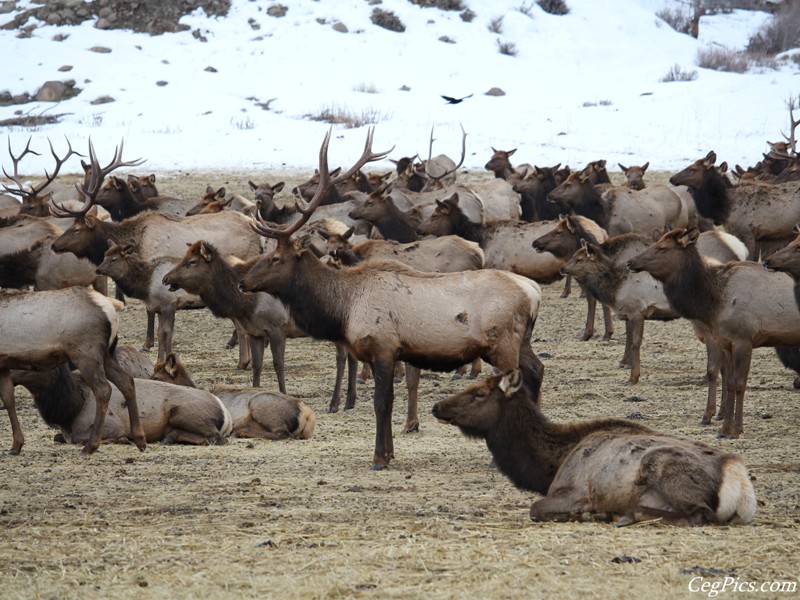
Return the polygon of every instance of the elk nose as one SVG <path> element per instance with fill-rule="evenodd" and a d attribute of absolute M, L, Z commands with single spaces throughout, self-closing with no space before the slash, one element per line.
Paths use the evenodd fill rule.
<path fill-rule="evenodd" d="M 241 292 L 245 292 L 247 291 L 244 286 L 244 284 L 241 280 L 238 284 L 238 290 Z"/>
<path fill-rule="evenodd" d="M 635 266 L 633 260 L 634 259 L 631 259 L 627 261 L 626 266 L 629 271 L 634 271 L 635 273 Z"/>

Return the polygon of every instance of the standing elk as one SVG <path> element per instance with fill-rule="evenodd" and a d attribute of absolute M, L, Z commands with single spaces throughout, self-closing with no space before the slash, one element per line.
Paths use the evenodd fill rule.
<path fill-rule="evenodd" d="M 773 184 L 754 182 L 742 182 L 735 186 L 730 187 L 715 166 L 716 154 L 711 150 L 704 159 L 699 159 L 669 179 L 673 185 L 686 185 L 690 190 L 699 214 L 712 220 L 716 225 L 724 225 L 726 231 L 743 241 L 749 250 L 749 259 L 757 259 L 759 255 L 765 256 L 789 243 L 794 237 L 793 226 L 800 221 L 800 204 L 797 199 L 800 188 L 800 182 Z"/>
<path fill-rule="evenodd" d="M 513 190 L 520 195 L 520 219 L 527 222 L 554 220 L 560 216 L 559 207 L 547 201 L 548 194 L 559 186 L 569 174 L 569 168 L 560 171 L 560 163 L 552 167 L 541 167 L 533 166 L 526 176 L 513 182 Z"/>
<path fill-rule="evenodd" d="M 370 161 L 384 158 L 387 153 L 376 153 L 371 150 L 373 132 L 371 128 L 361 157 L 346 174 L 331 179 L 327 164 L 329 130 L 320 149 L 320 185 L 311 203 L 297 202 L 303 217 L 292 226 L 282 229 L 259 223 L 253 225 L 261 234 L 278 240 L 277 250 L 257 262 L 242 280 L 242 289 L 250 291 L 264 291 L 276 296 L 289 307 L 296 322 L 313 337 L 344 343 L 355 357 L 371 364 L 375 380 L 376 437 L 373 461 L 374 470 L 387 467 L 394 454 L 391 417 L 394 398 L 393 374 L 396 361 L 404 361 L 420 368 L 448 371 L 479 357 L 500 369 L 516 368 L 523 360 L 535 359 L 529 344 L 542 297 L 536 283 L 511 273 L 494 270 L 481 270 L 447 274 L 422 273 L 395 262 L 367 262 L 348 269 L 337 270 L 322 265 L 312 253 L 295 247 L 290 238 L 317 207 L 331 185 Z"/>
<path fill-rule="evenodd" d="M 665 293 L 673 309 L 683 317 L 697 322 L 706 329 L 723 354 L 723 370 L 722 425 L 718 436 L 738 438 L 743 430 L 743 406 L 753 347 L 800 346 L 800 312 L 795 302 L 792 278 L 784 273 L 771 272 L 752 262 L 732 262 L 722 266 L 705 264 L 697 248 L 698 230 L 676 229 L 667 233 L 646 250 L 628 261 L 628 268 L 633 271 L 646 271 L 663 283 Z M 704 423 L 710 419 L 707 407 Z"/>
<path fill-rule="evenodd" d="M 0 292 L 0 395 L 8 413 L 13 435 L 11 454 L 19 454 L 25 440 L 16 413 L 11 369 L 52 369 L 69 361 L 79 369 L 81 379 L 88 385 L 95 397 L 96 407 L 91 434 L 83 448 L 84 453 L 92 453 L 99 447 L 111 393 L 111 382 L 121 390 L 128 411 L 133 440 L 141 451 L 146 447 L 145 436 L 139 416 L 133 379 L 121 369 L 114 356 L 118 326 L 118 311 L 123 307 L 120 303 L 88 288 L 73 287 L 60 290 L 32 292 Z"/>
<path fill-rule="evenodd" d="M 98 274 L 107 276 L 114 280 L 117 286 L 125 295 L 142 301 L 149 312 L 158 315 L 158 360 L 162 360 L 171 351 L 175 317 L 175 312 L 179 310 L 201 308 L 205 306 L 199 297 L 180 290 L 170 291 L 162 285 L 162 277 L 179 262 L 177 258 L 159 257 L 144 261 L 133 244 L 122 246 L 108 240 L 109 249 L 105 252 L 103 262 L 95 268 Z"/>
<path fill-rule="evenodd" d="M 243 389 L 224 386 L 214 386 L 211 392 L 218 397 L 234 417 L 231 433 L 232 437 L 255 438 L 274 440 L 287 439 L 310 439 L 315 431 L 316 417 L 312 410 L 301 400 L 284 394 L 271 393 L 258 389 Z M 183 363 L 173 354 L 169 354 L 164 360 L 157 363 L 152 376 L 155 380 L 192 388 L 196 387 Z"/>
<path fill-rule="evenodd" d="M 530 510 L 531 520 L 539 521 L 615 521 L 619 527 L 657 518 L 666 523 L 687 525 L 712 524 L 745 524 L 751 521 L 758 505 L 747 469 L 740 457 L 696 441 L 656 431 L 632 420 L 605 418 L 554 424 L 542 413 L 533 384 L 525 380 L 519 369 L 471 385 L 460 393 L 433 405 L 433 415 L 443 423 L 455 425 L 468 437 L 484 439 L 498 467 L 518 488 L 542 494 L 544 498 L 533 503 Z"/>

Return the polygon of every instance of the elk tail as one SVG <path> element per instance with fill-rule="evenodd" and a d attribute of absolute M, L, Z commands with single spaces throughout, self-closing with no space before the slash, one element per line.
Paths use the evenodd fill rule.
<path fill-rule="evenodd" d="M 749 523 L 753 519 L 757 505 L 754 490 L 747 470 L 743 463 L 736 457 L 727 457 L 723 463 L 721 469 L 721 482 L 718 493 L 718 504 L 715 517 L 722 523 L 741 524 Z"/>

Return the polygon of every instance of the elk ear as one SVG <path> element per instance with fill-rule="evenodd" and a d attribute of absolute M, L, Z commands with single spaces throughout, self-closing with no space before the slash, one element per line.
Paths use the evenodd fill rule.
<path fill-rule="evenodd" d="M 206 262 L 210 262 L 212 257 L 211 254 L 211 250 L 209 246 L 204 242 L 202 242 L 199 247 L 200 255 Z"/>
<path fill-rule="evenodd" d="M 85 161 L 81 160 L 81 165 L 84 172 L 87 173 L 91 171 L 91 164 L 86 163 Z"/>
<path fill-rule="evenodd" d="M 648 160 L 641 168 L 643 173 L 646 171 L 649 166 L 649 162 Z"/>
<path fill-rule="evenodd" d="M 513 155 L 517 150 L 517 148 L 514 148 L 506 153 L 509 157 Z"/>
<path fill-rule="evenodd" d="M 513 369 L 503 375 L 499 383 L 499 389 L 503 392 L 506 397 L 510 397 L 519 390 L 522 384 L 522 377 L 519 369 Z"/>
<path fill-rule="evenodd" d="M 558 219 L 564 222 L 567 229 L 570 233 L 575 233 L 575 229 L 573 221 L 569 217 L 568 215 L 561 215 Z"/>
<path fill-rule="evenodd" d="M 324 229 L 320 228 L 317 232 L 325 241 L 329 240 L 331 236 L 331 233 Z"/>
<path fill-rule="evenodd" d="M 122 255 L 125 256 L 129 256 L 134 254 L 136 249 L 134 245 L 132 244 L 126 244 L 121 250 Z"/>
<path fill-rule="evenodd" d="M 252 181 L 250 179 L 248 182 L 248 185 L 252 191 L 255 191 L 258 187 L 259 186 Z"/>
<path fill-rule="evenodd" d="M 283 190 L 284 186 L 285 186 L 285 182 L 279 182 L 272 186 L 272 189 L 273 193 L 277 193 Z"/>
<path fill-rule="evenodd" d="M 220 187 L 215 193 L 215 198 L 224 199 L 226 192 L 226 188 L 224 187 Z"/>
<path fill-rule="evenodd" d="M 155 185 L 156 179 L 156 175 L 154 174 L 150 174 L 147 178 L 148 183 L 152 185 Z"/>
<path fill-rule="evenodd" d="M 117 246 L 117 244 L 111 239 L 107 239 L 107 243 L 108 249 L 111 249 Z"/>
<path fill-rule="evenodd" d="M 684 248 L 696 242 L 698 238 L 699 233 L 699 229 L 696 227 L 692 227 L 691 229 L 685 230 L 676 237 L 676 241 Z"/>
<path fill-rule="evenodd" d="M 793 232 L 796 234 L 800 235 L 800 223 L 796 223 L 793 229 Z"/>
<path fill-rule="evenodd" d="M 720 173 L 723 173 L 727 172 L 728 168 L 728 163 L 725 161 L 724 161 L 719 165 L 718 170 L 719 168 Z"/>
<path fill-rule="evenodd" d="M 346 241 L 350 239 L 354 233 L 355 229 L 354 226 L 352 226 L 346 230 L 342 235 L 343 239 Z"/>
<path fill-rule="evenodd" d="M 214 193 L 214 189 L 208 183 L 205 192 L 205 194 L 212 194 Z"/>
<path fill-rule="evenodd" d="M 705 168 L 709 168 L 713 167 L 716 161 L 717 157 L 713 150 L 708 153 L 703 162 Z"/>
<path fill-rule="evenodd" d="M 171 377 L 175 377 L 177 373 L 177 359 L 174 353 L 169 353 L 165 359 L 165 370 Z"/>
<path fill-rule="evenodd" d="M 331 177 L 335 177 L 339 175 L 341 171 L 341 167 L 337 167 L 329 172 L 329 174 Z"/>
<path fill-rule="evenodd" d="M 449 206 L 457 206 L 459 203 L 459 197 L 458 193 L 454 193 L 452 196 L 444 200 L 444 203 L 448 205 Z"/>
<path fill-rule="evenodd" d="M 628 168 L 620 163 L 618 163 L 618 165 L 623 172 L 627 172 Z"/>

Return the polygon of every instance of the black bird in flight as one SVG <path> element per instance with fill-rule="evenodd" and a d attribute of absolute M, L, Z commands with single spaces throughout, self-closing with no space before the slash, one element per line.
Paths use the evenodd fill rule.
<path fill-rule="evenodd" d="M 455 98 L 444 95 L 440 95 L 447 103 L 452 104 L 458 104 L 462 102 L 464 100 L 473 96 L 472 92 L 471 94 L 468 95 L 461 98 Z"/>

